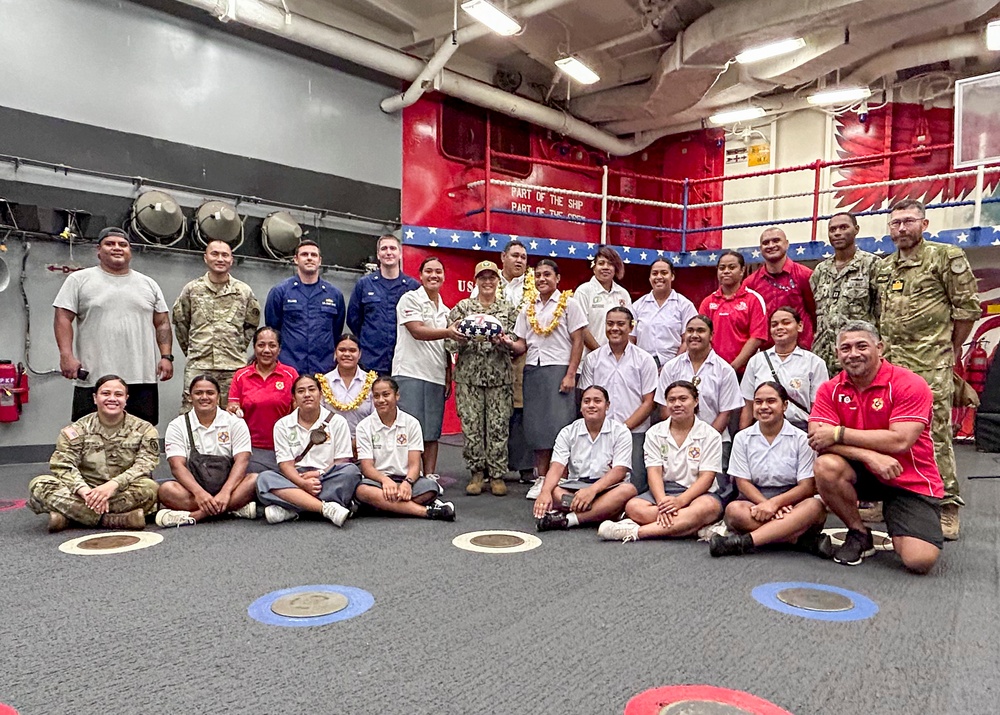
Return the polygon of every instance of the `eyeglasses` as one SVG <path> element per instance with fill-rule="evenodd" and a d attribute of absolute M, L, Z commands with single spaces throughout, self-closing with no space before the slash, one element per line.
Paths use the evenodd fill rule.
<path fill-rule="evenodd" d="M 918 224 L 925 220 L 922 218 L 908 217 L 904 219 L 895 219 L 888 222 L 888 226 L 893 229 L 897 229 L 904 226 L 908 228 Z"/>

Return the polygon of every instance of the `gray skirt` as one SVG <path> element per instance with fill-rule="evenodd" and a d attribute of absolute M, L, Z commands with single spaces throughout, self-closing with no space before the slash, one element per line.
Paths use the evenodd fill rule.
<path fill-rule="evenodd" d="M 424 442 L 438 441 L 441 435 L 444 412 L 445 396 L 445 386 L 416 378 L 406 377 L 395 377 L 396 382 L 399 386 L 399 394 L 398 407 L 418 420 L 421 427 Z"/>
<path fill-rule="evenodd" d="M 252 448 L 250 460 L 247 469 L 247 474 L 258 473 L 262 473 L 266 471 L 270 471 L 279 472 L 280 470 L 278 466 L 274 450 L 270 450 L 257 448 Z"/>
<path fill-rule="evenodd" d="M 438 495 L 443 494 L 443 489 L 436 480 L 421 476 L 411 487 L 411 493 L 414 498 L 428 492 L 433 492 Z M 377 481 L 366 478 L 362 478 L 360 485 L 373 487 L 381 489 L 382 485 Z M 389 475 L 397 484 L 402 482 L 405 478 Z"/>
<path fill-rule="evenodd" d="M 677 483 L 672 481 L 664 484 L 664 491 L 667 496 L 677 496 L 685 492 L 686 488 Z M 651 504 L 656 505 L 656 500 L 650 491 L 643 491 L 637 497 Z M 714 492 L 706 492 L 705 495 L 713 497 L 722 505 L 723 501 L 722 497 L 718 494 Z"/>
<path fill-rule="evenodd" d="M 789 491 L 797 485 L 797 484 L 769 487 L 756 486 L 757 488 L 766 499 L 770 499 L 774 497 Z M 740 493 L 737 500 L 751 501 Z"/>
<path fill-rule="evenodd" d="M 550 366 L 525 366 L 523 389 L 524 395 L 523 421 L 526 443 L 534 450 L 551 450 L 560 430 L 574 421 L 577 416 L 577 407 L 575 390 L 565 394 L 559 392 L 559 387 L 568 367 L 559 364 Z"/>
<path fill-rule="evenodd" d="M 357 466 L 352 463 L 344 463 L 335 465 L 320 476 L 322 491 L 315 497 L 323 502 L 332 501 L 348 508 L 361 478 L 361 474 Z M 258 499 L 262 504 L 280 506 L 298 513 L 304 510 L 290 503 L 273 494 L 276 490 L 301 488 L 282 474 L 275 471 L 266 471 L 258 475 L 257 482 Z M 296 469 L 301 473 L 315 468 L 300 467 Z"/>

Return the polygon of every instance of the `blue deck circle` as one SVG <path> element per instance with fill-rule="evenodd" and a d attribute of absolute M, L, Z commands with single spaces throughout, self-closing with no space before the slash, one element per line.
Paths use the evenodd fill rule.
<path fill-rule="evenodd" d="M 761 604 L 776 611 L 815 620 L 847 622 L 872 618 L 880 609 L 874 601 L 858 593 L 838 587 L 815 583 L 797 582 L 778 582 L 759 586 L 753 589 L 752 595 Z M 792 588 L 803 588 L 819 590 L 839 594 L 848 598 L 854 603 L 853 607 L 845 611 L 823 612 L 790 606 L 777 598 L 779 592 Z"/>
<path fill-rule="evenodd" d="M 367 611 L 374 605 L 375 599 L 369 592 L 353 587 L 333 585 L 308 585 L 275 591 L 256 599 L 248 608 L 248 615 L 258 621 L 270 625 L 289 627 L 308 627 L 321 626 L 355 617 Z M 290 594 L 321 591 L 341 594 L 348 599 L 348 606 L 342 610 L 328 615 L 301 618 L 281 616 L 271 610 L 272 604 L 278 599 Z"/>

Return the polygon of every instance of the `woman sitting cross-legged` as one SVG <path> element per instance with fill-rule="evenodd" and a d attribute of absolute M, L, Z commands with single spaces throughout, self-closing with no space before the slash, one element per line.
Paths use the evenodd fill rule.
<path fill-rule="evenodd" d="M 625 425 L 607 417 L 610 402 L 606 389 L 594 384 L 583 391 L 581 405 L 582 417 L 560 430 L 556 438 L 549 467 L 533 509 L 538 531 L 565 529 L 620 516 L 627 501 L 636 495 L 635 487 L 627 481 L 631 462 L 632 436 Z"/>
<path fill-rule="evenodd" d="M 227 514 L 248 519 L 256 519 L 256 474 L 247 472 L 252 450 L 250 432 L 244 420 L 219 407 L 220 385 L 214 376 L 203 374 L 194 376 L 188 391 L 193 409 L 169 422 L 165 435 L 165 451 L 173 479 L 160 484 L 157 499 L 162 507 L 156 514 L 156 524 L 162 527 L 192 525 L 206 518 Z"/>
<path fill-rule="evenodd" d="M 745 554 L 767 544 L 783 543 L 824 558 L 832 557 L 830 537 L 822 533 L 826 518 L 826 506 L 817 498 L 813 468 L 815 457 L 805 433 L 784 419 L 789 397 L 784 388 L 776 382 L 763 382 L 754 391 L 753 416 L 758 422 L 735 435 L 729 473 L 736 481 L 741 496 L 726 507 L 725 518 L 727 526 L 736 533 L 711 536 L 710 552 L 713 557 Z"/>
<path fill-rule="evenodd" d="M 644 452 L 649 490 L 627 502 L 625 511 L 628 518 L 618 522 L 607 521 L 601 524 L 598 533 L 605 540 L 634 541 L 640 539 L 685 537 L 695 535 L 701 528 L 718 520 L 722 513 L 722 502 L 717 493 L 716 474 L 721 471 L 722 437 L 714 427 L 698 418 L 698 390 L 692 382 L 679 379 L 666 387 L 665 396 L 668 418 L 650 428 L 645 435 Z"/>
<path fill-rule="evenodd" d="M 345 418 L 321 406 L 321 391 L 317 378 L 311 375 L 300 375 L 291 385 L 296 408 L 288 415 L 278 420 L 274 428 L 275 455 L 281 473 L 268 470 L 259 474 L 257 480 L 258 499 L 265 505 L 265 517 L 270 524 L 297 519 L 301 512 L 315 512 L 328 519 L 336 526 L 341 527 L 350 514 L 349 507 L 361 478 L 359 470 L 351 461 L 353 454 L 349 427 Z"/>
<path fill-rule="evenodd" d="M 437 500 L 444 491 L 436 480 L 421 475 L 422 454 L 424 445 L 420 423 L 412 416 L 398 408 L 399 387 L 393 378 L 383 376 L 376 379 L 372 386 L 372 399 L 375 411 L 358 423 L 356 430 L 357 451 L 363 479 L 357 490 L 357 500 L 378 510 L 405 515 L 450 521 L 455 519 L 454 503 Z"/>

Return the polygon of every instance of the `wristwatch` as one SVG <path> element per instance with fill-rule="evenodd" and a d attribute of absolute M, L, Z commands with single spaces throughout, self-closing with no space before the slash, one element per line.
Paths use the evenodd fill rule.
<path fill-rule="evenodd" d="M 412 486 L 415 485 L 417 480 L 412 480 L 412 481 L 407 478 L 403 480 L 405 481 Z"/>
<path fill-rule="evenodd" d="M 173 354 L 167 353 L 169 354 L 161 354 L 161 359 L 165 359 L 171 362 L 174 362 L 174 358 L 175 359 Z"/>

